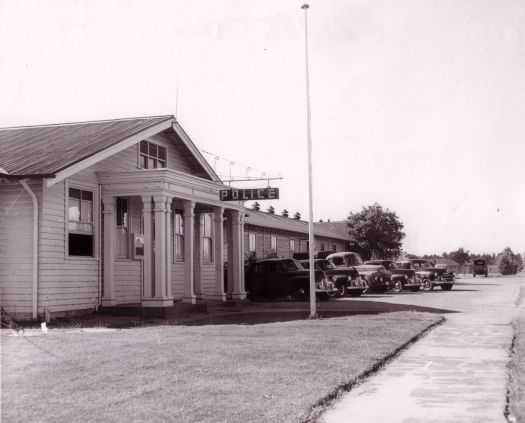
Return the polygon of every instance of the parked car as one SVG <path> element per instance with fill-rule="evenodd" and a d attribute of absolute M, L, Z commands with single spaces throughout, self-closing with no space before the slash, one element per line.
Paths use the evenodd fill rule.
<path fill-rule="evenodd" d="M 391 274 L 390 277 L 393 292 L 400 292 L 404 289 L 411 290 L 412 292 L 416 292 L 420 290 L 420 284 L 416 277 L 415 270 L 412 268 L 406 269 L 399 266 L 391 260 L 370 260 L 365 262 L 365 264 L 382 265 Z"/>
<path fill-rule="evenodd" d="M 488 278 L 488 266 L 486 260 L 482 259 L 475 259 L 473 263 L 473 276 L 479 275 L 483 275 Z"/>
<path fill-rule="evenodd" d="M 327 260 L 337 269 L 355 269 L 365 284 L 365 289 L 364 293 L 371 292 L 385 292 L 390 286 L 390 276 L 382 265 L 368 265 L 364 264 L 359 254 L 352 252 L 336 252 L 327 256 Z"/>
<path fill-rule="evenodd" d="M 267 259 L 258 261 L 249 267 L 246 272 L 245 279 L 246 290 L 251 298 L 256 297 L 264 297 L 270 299 L 281 297 L 292 298 L 296 300 L 305 300 L 309 298 L 309 270 L 304 269 L 302 265 L 296 260 L 292 259 Z M 328 299 L 330 295 L 337 292 L 332 281 L 328 280 L 323 272 L 315 270 L 315 274 L 316 296 L 320 299 Z"/>
<path fill-rule="evenodd" d="M 359 277 L 358 271 L 354 268 L 337 268 L 331 264 L 327 259 L 315 259 L 314 261 L 316 269 L 324 272 L 324 273 L 334 284 L 338 292 L 334 293 L 338 296 L 343 296 L 348 293 L 351 296 L 358 297 L 365 291 L 365 284 L 362 278 Z M 309 269 L 309 260 L 301 260 L 300 262 L 305 269 Z"/>
<path fill-rule="evenodd" d="M 442 290 L 451 290 L 455 281 L 455 277 L 453 273 L 447 271 L 447 269 L 438 269 L 432 261 L 424 259 L 410 259 L 396 263 L 403 268 L 407 268 L 407 264 L 413 267 L 416 273 L 416 277 L 420 280 L 421 288 L 426 291 L 430 291 L 436 286 L 440 286 Z"/>

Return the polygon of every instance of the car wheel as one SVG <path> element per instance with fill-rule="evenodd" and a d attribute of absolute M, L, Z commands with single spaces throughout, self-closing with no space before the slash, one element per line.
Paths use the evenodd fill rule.
<path fill-rule="evenodd" d="M 350 291 L 349 294 L 352 297 L 357 297 L 361 296 L 362 293 L 364 293 L 364 291 Z"/>
<path fill-rule="evenodd" d="M 345 296 L 346 292 L 346 288 L 344 284 L 345 283 L 341 283 L 337 288 L 337 295 L 338 297 L 342 297 Z"/>
<path fill-rule="evenodd" d="M 421 287 L 424 291 L 429 291 L 433 289 L 433 285 L 430 279 L 423 279 L 423 281 Z"/>
<path fill-rule="evenodd" d="M 418 292 L 420 290 L 420 286 L 415 286 L 413 287 L 412 287 L 409 289 L 413 292 Z"/>
<path fill-rule="evenodd" d="M 306 290 L 301 287 L 297 288 L 293 296 L 294 300 L 297 301 L 304 301 L 306 300 L 308 296 Z"/>
<path fill-rule="evenodd" d="M 453 285 L 454 284 L 442 284 L 441 287 L 442 290 L 448 291 L 452 289 Z"/>
<path fill-rule="evenodd" d="M 395 292 L 401 292 L 403 289 L 403 285 L 401 281 L 400 280 L 396 280 L 394 283 L 392 290 Z"/>

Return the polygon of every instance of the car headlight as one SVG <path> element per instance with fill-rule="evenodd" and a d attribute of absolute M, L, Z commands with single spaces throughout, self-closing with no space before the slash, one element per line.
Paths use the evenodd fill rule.
<path fill-rule="evenodd" d="M 374 278 L 375 281 L 378 281 L 378 277 L 376 275 Z"/>
<path fill-rule="evenodd" d="M 407 280 L 408 280 L 408 276 L 406 275 L 404 275 L 404 279 Z"/>
<path fill-rule="evenodd" d="M 438 275 L 437 271 L 436 273 L 435 271 L 433 275 L 435 276 L 433 277 L 435 277 L 439 276 Z"/>

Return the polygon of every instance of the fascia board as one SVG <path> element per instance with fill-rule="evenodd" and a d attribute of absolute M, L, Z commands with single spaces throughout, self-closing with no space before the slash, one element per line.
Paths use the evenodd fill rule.
<path fill-rule="evenodd" d="M 83 160 L 75 164 L 70 166 L 56 174 L 55 178 L 46 180 L 46 187 L 50 187 L 63 180 L 93 165 L 98 162 L 130 147 L 144 139 L 150 137 L 171 127 L 174 119 L 172 118 L 144 130 L 134 135 Z"/>

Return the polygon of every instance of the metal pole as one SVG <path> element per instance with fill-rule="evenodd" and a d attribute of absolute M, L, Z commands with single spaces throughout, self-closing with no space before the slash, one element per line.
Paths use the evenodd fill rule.
<path fill-rule="evenodd" d="M 309 5 L 305 4 L 301 7 L 304 11 L 305 43 L 305 58 L 306 80 L 306 97 L 307 119 L 308 162 L 308 176 L 309 198 L 309 279 L 310 301 L 310 318 L 317 318 L 316 307 L 315 280 L 314 249 L 315 244 L 314 235 L 313 219 L 312 180 L 312 151 L 311 128 L 310 122 L 311 120 L 311 114 L 309 84 L 308 50 L 307 13 Z"/>

